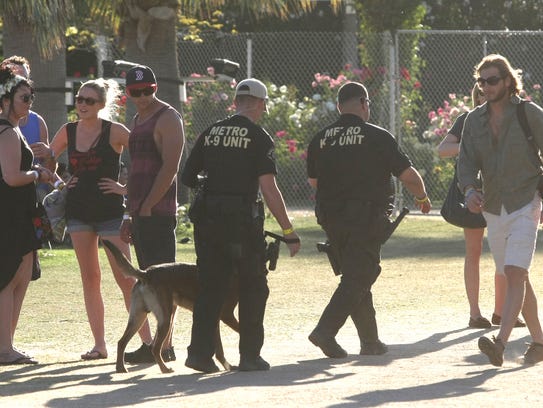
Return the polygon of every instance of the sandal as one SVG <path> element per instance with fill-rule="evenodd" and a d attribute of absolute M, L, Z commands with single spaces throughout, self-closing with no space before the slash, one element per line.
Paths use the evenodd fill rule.
<path fill-rule="evenodd" d="M 81 359 L 86 361 L 91 360 L 106 359 L 107 357 L 107 352 L 105 353 L 98 351 L 100 350 L 93 349 L 92 350 L 85 353 L 81 355 Z"/>
<path fill-rule="evenodd" d="M 38 364 L 38 361 L 34 360 L 33 358 L 29 357 L 22 356 L 15 359 L 11 361 L 0 361 L 0 366 L 18 365 L 22 365 L 33 364 L 33 365 Z"/>

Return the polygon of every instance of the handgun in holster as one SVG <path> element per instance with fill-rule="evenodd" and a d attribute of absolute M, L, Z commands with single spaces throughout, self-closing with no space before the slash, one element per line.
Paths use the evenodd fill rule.
<path fill-rule="evenodd" d="M 326 253 L 330 264 L 332 267 L 333 271 L 336 276 L 340 275 L 341 273 L 339 262 L 334 253 L 328 240 L 325 242 L 318 242 L 316 245 L 318 252 L 322 252 Z"/>

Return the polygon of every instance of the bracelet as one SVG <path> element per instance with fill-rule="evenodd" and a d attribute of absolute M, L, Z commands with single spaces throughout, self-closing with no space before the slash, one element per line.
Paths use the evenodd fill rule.
<path fill-rule="evenodd" d="M 35 170 L 32 170 L 31 173 L 33 173 L 35 177 L 35 181 L 39 180 L 40 175 L 39 171 Z"/>
<path fill-rule="evenodd" d="M 282 230 L 283 234 L 284 235 L 288 235 L 293 233 L 294 232 L 294 228 L 292 227 L 285 229 Z"/>
<path fill-rule="evenodd" d="M 467 199 L 471 193 L 476 192 L 476 189 L 472 187 L 468 188 L 464 193 L 465 200 L 466 199 Z"/>
<path fill-rule="evenodd" d="M 425 195 L 424 197 L 420 199 L 415 196 L 415 202 L 418 204 L 422 204 L 428 201 L 429 201 L 428 195 Z"/>
<path fill-rule="evenodd" d="M 124 214 L 123 216 L 123 220 L 131 220 L 131 216 L 128 214 Z"/>

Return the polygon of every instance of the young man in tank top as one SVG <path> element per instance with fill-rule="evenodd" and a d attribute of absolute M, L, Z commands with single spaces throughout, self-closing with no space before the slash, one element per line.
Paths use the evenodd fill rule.
<path fill-rule="evenodd" d="M 126 92 L 136 107 L 137 112 L 129 126 L 130 130 L 129 149 L 131 162 L 128 178 L 127 208 L 129 213 L 125 218 L 121 228 L 121 235 L 125 241 L 133 243 L 140 268 L 144 269 L 152 265 L 169 262 L 175 262 L 176 247 L 177 177 L 184 144 L 184 133 L 181 115 L 172 107 L 156 97 L 157 83 L 153 70 L 146 66 L 135 66 L 128 71 L 126 77 Z M 154 362 L 149 345 L 143 344 L 138 350 L 125 354 L 125 360 L 130 363 Z M 169 362 L 175 360 L 171 339 L 168 339 L 169 346 L 162 351 L 164 360 Z"/>

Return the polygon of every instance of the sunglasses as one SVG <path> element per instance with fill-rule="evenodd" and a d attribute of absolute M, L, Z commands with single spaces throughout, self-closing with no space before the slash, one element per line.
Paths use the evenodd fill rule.
<path fill-rule="evenodd" d="M 147 96 L 151 95 L 155 92 L 155 88 L 153 87 L 145 87 L 147 88 L 136 89 L 132 89 L 128 90 L 130 96 L 133 97 L 141 97 L 142 95 Z"/>
<path fill-rule="evenodd" d="M 35 95 L 33 94 L 25 94 L 21 96 L 21 100 L 25 103 L 28 103 L 33 101 L 35 97 Z"/>
<path fill-rule="evenodd" d="M 476 80 L 479 86 L 484 86 L 485 83 L 489 85 L 489 86 L 493 86 L 497 85 L 500 80 L 504 79 L 503 77 L 495 76 L 490 76 L 492 77 L 484 78 L 480 77 Z"/>
<path fill-rule="evenodd" d="M 75 101 L 76 99 L 76 103 L 81 104 L 85 103 L 86 105 L 91 106 L 92 106 L 99 101 L 93 98 L 88 97 L 76 96 Z"/>

